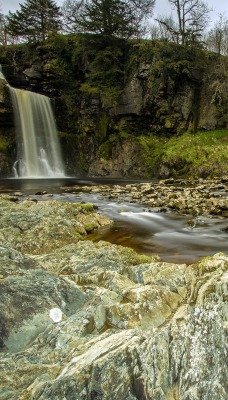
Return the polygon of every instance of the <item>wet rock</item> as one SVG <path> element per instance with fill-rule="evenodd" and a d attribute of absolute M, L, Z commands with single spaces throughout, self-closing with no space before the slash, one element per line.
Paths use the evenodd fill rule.
<path fill-rule="evenodd" d="M 42 79 L 42 69 L 40 65 L 33 65 L 29 68 L 26 68 L 23 72 L 23 74 L 27 77 L 31 79 L 39 80 Z"/>
<path fill-rule="evenodd" d="M 16 200 L 3 196 L 0 199 L 1 210 L 0 211 L 1 218 L 0 225 L 0 241 L 4 244 L 23 252 L 29 253 L 40 254 L 59 248 L 68 243 L 75 243 L 80 239 L 86 236 L 88 232 L 91 232 L 101 226 L 110 224 L 112 222 L 107 218 L 96 213 L 93 205 L 72 204 L 72 203 L 53 201 L 37 201 L 27 200 L 18 204 L 14 204 L 11 200 Z"/>
<path fill-rule="evenodd" d="M 94 186 L 90 191 L 98 193 L 102 196 L 121 201 L 137 202 L 154 209 L 171 209 L 175 211 L 190 214 L 197 216 L 202 215 L 220 215 L 224 217 L 228 217 L 228 209 L 227 200 L 225 194 L 228 188 L 225 184 L 221 184 L 222 180 L 215 178 L 211 180 L 205 180 L 201 179 L 197 180 L 179 180 L 170 179 L 145 183 L 107 186 L 101 185 Z M 220 188 L 215 191 L 215 187 Z"/>
<path fill-rule="evenodd" d="M 3 398 L 38 399 L 87 399 L 91 398 L 124 399 L 173 399 L 177 397 L 181 400 L 188 399 L 226 399 L 228 374 L 226 349 L 227 335 L 227 313 L 228 257 L 222 253 L 204 259 L 192 266 L 180 265 L 155 261 L 136 264 L 127 260 L 125 251 L 120 247 L 109 244 L 103 254 L 103 264 L 96 266 L 103 243 L 96 247 L 91 243 L 91 252 L 82 263 L 82 251 L 78 258 L 81 262 L 78 286 L 74 283 L 75 273 L 71 270 L 69 275 L 64 276 L 67 285 L 71 285 L 87 297 L 87 302 L 67 314 L 58 322 L 51 321 L 35 340 L 19 353 L 3 355 L 0 361 L 0 373 Z M 35 257 L 37 265 L 46 263 L 46 269 L 55 258 L 55 253 L 48 255 L 49 264 L 44 256 Z M 117 256 L 119 248 L 119 264 L 115 270 L 115 262 L 109 264 L 111 251 Z M 66 260 L 70 250 L 77 257 L 76 246 L 80 247 L 79 243 L 72 248 L 66 247 Z M 48 277 L 47 284 L 51 282 Z"/>
<path fill-rule="evenodd" d="M 69 229 L 75 221 L 85 227 L 84 216 L 89 216 L 89 225 L 94 223 L 94 211 L 92 206 L 83 207 L 51 201 L 34 203 L 29 201 L 19 204 L 1 199 L 1 231 L 3 243 L 0 248 L 0 313 L 1 323 L 0 398 L 4 400 L 99 399 L 117 400 L 121 399 L 188 400 L 226 400 L 228 389 L 227 339 L 228 329 L 228 256 L 222 253 L 207 257 L 192 265 L 166 263 L 155 257 L 140 255 L 130 249 L 104 242 L 93 243 L 86 240 L 70 241 L 70 236 L 60 242 L 55 241 L 41 252 L 39 247 L 24 247 L 31 250 L 25 255 L 9 246 L 9 232 L 16 230 L 24 238 L 34 237 L 33 226 L 41 229 L 46 241 L 55 236 L 69 219 Z M 160 201 L 167 191 L 160 184 Z M 18 248 L 18 237 L 15 233 L 11 240 Z M 43 245 L 42 236 L 37 234 L 37 241 Z M 141 190 L 134 185 L 133 193 Z M 197 217 L 191 221 L 199 221 Z M 195 192 L 190 189 L 190 195 Z"/>

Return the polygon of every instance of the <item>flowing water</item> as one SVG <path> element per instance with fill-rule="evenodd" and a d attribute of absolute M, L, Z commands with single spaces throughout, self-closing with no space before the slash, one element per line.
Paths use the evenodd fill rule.
<path fill-rule="evenodd" d="M 57 135 L 57 131 L 50 100 L 48 97 L 28 91 L 9 87 L 12 99 L 18 138 L 18 157 L 14 165 L 14 176 L 26 178 L 55 177 L 64 177 L 64 167 Z"/>
<path fill-rule="evenodd" d="M 91 181 L 72 178 L 60 180 L 56 179 L 42 180 L 4 180 L 0 181 L 0 192 L 8 193 L 12 193 L 16 190 L 20 190 L 24 193 L 20 198 L 22 202 L 26 198 L 35 198 L 42 201 L 53 199 L 63 201 L 92 203 L 97 205 L 97 211 L 113 219 L 114 223 L 111 227 L 105 227 L 94 233 L 88 236 L 88 238 L 97 241 L 102 239 L 114 243 L 134 248 L 139 253 L 150 255 L 158 254 L 163 261 L 182 263 L 192 263 L 197 261 L 202 257 L 212 255 L 218 252 L 228 252 L 228 235 L 227 230 L 228 222 L 226 218 L 198 216 L 197 218 L 190 215 L 185 215 L 168 210 L 165 212 L 158 212 L 154 209 L 150 209 L 138 203 L 132 203 L 125 201 L 111 201 L 100 193 L 92 193 L 89 189 L 99 181 Z M 65 185 L 69 186 L 73 185 L 75 189 L 74 193 L 66 193 L 63 188 Z M 43 191 L 47 192 L 47 194 L 37 194 Z M 118 183 L 114 181 L 109 184 Z M 107 180 L 103 183 L 107 184 Z"/>
<path fill-rule="evenodd" d="M 17 140 L 18 156 L 13 166 L 13 175 L 17 178 L 59 178 L 65 176 L 65 168 L 62 158 L 61 151 L 57 134 L 57 130 L 50 100 L 48 97 L 30 91 L 18 89 L 11 87 L 3 74 L 1 64 L 0 67 L 0 79 L 4 80 L 9 88 L 12 100 L 17 133 Z"/>
<path fill-rule="evenodd" d="M 119 201 L 110 201 L 103 194 L 91 193 L 87 188 L 95 185 L 97 181 L 79 180 L 75 178 L 67 179 L 64 175 L 64 167 L 58 142 L 56 128 L 51 106 L 50 100 L 45 96 L 22 90 L 12 88 L 9 86 L 12 97 L 18 134 L 18 157 L 14 165 L 14 176 L 21 179 L 8 179 L 0 180 L 0 193 L 11 193 L 22 190 L 20 201 L 29 198 L 35 198 L 43 201 L 53 199 L 74 202 L 89 202 L 97 205 L 97 211 L 111 218 L 114 222 L 112 226 L 103 228 L 87 237 L 95 241 L 102 239 L 118 244 L 131 247 L 140 253 L 151 255 L 158 254 L 163 261 L 191 263 L 198 261 L 201 257 L 223 252 L 227 253 L 228 225 L 226 219 L 217 217 L 194 217 L 173 212 L 169 210 L 157 213 L 155 209 L 149 209 L 140 204 L 132 203 L 123 200 Z M 78 185 L 74 193 L 65 193 L 62 185 Z M 110 180 L 109 184 L 121 183 Z M 48 192 L 46 195 L 37 193 L 43 191 Z M 4 78 L 0 69 L 0 80 Z"/>
<path fill-rule="evenodd" d="M 212 255 L 218 252 L 228 252 L 228 234 L 225 229 L 228 223 L 226 219 L 200 216 L 196 218 L 189 215 L 180 214 L 169 210 L 165 212 L 158 212 L 152 209 L 145 208 L 143 205 L 124 202 L 109 201 L 96 194 L 82 194 L 78 196 L 78 201 L 92 202 L 98 206 L 98 211 L 114 220 L 113 226 L 103 228 L 91 235 L 90 239 L 95 241 L 102 240 L 106 240 L 112 243 L 130 247 L 142 254 L 152 255 L 158 254 L 163 261 L 182 263 L 193 263 L 197 261 L 202 257 Z M 75 201 L 75 195 L 68 196 L 68 201 Z"/>

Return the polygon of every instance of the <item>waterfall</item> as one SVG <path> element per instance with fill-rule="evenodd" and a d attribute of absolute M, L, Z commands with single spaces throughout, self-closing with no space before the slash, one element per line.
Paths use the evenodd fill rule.
<path fill-rule="evenodd" d="M 0 79 L 5 80 L 5 78 L 2 72 L 2 69 L 0 64 Z"/>
<path fill-rule="evenodd" d="M 17 160 L 14 164 L 14 173 L 15 177 L 30 178 L 42 178 L 47 177 L 52 178 L 64 176 L 64 167 L 57 135 L 57 130 L 49 97 L 28 91 L 9 87 L 12 100 L 18 137 L 18 156 Z"/>

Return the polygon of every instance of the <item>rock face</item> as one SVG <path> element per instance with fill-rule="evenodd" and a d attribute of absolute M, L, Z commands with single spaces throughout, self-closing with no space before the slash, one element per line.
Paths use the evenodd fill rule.
<path fill-rule="evenodd" d="M 133 138 L 125 141 L 120 141 L 117 145 L 112 147 L 112 156 L 108 159 L 102 157 L 101 151 L 98 151 L 97 155 L 91 164 L 88 171 L 89 175 L 94 177 L 99 176 L 123 177 L 128 176 L 145 176 L 147 173 L 147 169 L 145 165 L 142 161 L 142 157 L 140 155 L 140 147 L 139 142 Z"/>
<path fill-rule="evenodd" d="M 0 55 L 3 59 L 3 69 L 11 85 L 47 95 L 54 100 L 57 125 L 61 135 L 61 142 L 69 174 L 87 174 L 117 177 L 129 176 L 133 177 L 152 176 L 146 161 L 140 153 L 146 150 L 131 138 L 153 134 L 168 137 L 188 131 L 193 132 L 200 130 L 212 130 L 220 128 L 227 128 L 226 116 L 227 112 L 227 89 L 224 73 L 226 61 L 211 54 L 202 53 L 170 43 L 147 41 L 137 44 L 129 43 L 122 49 L 124 56 L 116 56 L 117 68 L 106 83 L 105 73 L 101 73 L 99 65 L 96 61 L 97 52 L 92 50 L 92 56 L 76 36 L 59 37 L 35 49 L 16 47 L 12 62 L 12 53 Z M 153 176 L 166 177 L 168 172 L 163 169 L 156 175 L 156 171 L 152 171 Z M 99 56 L 101 60 L 109 59 L 104 47 Z M 0 114 L 0 136 L 2 135 L 1 116 Z M 1 156 L 0 163 L 5 163 Z M 176 168 L 174 165 L 172 170 L 173 174 Z"/>
<path fill-rule="evenodd" d="M 33 254 L 24 254 L 10 247 L 6 226 L 15 225 L 15 214 L 10 221 L 5 219 L 1 228 L 0 269 L 1 356 L 0 361 L 0 398 L 4 400 L 87 399 L 139 400 L 143 399 L 166 400 L 226 400 L 228 389 L 227 339 L 228 327 L 228 256 L 221 253 L 204 259 L 193 265 L 163 263 L 159 258 L 140 255 L 127 248 L 103 242 L 93 243 L 87 240 L 69 243 L 68 237 L 56 246 L 56 242 L 40 251 L 41 246 L 31 247 Z M 10 213 L 17 208 L 21 219 L 21 210 L 31 218 L 32 207 L 41 219 L 40 203 L 28 206 L 10 204 L 5 199 L 2 204 L 7 215 L 7 206 Z M 58 235 L 65 221 L 76 217 L 69 213 L 70 205 L 59 206 L 58 219 L 62 213 L 62 223 L 48 227 L 50 234 Z M 53 218 L 57 211 L 55 201 L 51 212 L 51 201 L 43 206 L 43 219 Z M 76 219 L 84 215 L 78 209 Z M 48 242 L 47 231 L 43 230 Z M 31 249 L 25 245 L 26 252 Z M 16 245 L 16 239 L 10 243 Z"/>
<path fill-rule="evenodd" d="M 15 143 L 15 139 L 14 118 L 13 113 L 9 91 L 7 86 L 7 82 L 3 79 L 2 79 L 0 74 L 0 176 L 2 177 L 11 175 L 11 171 L 13 162 L 12 158 L 15 152 L 16 147 Z"/>

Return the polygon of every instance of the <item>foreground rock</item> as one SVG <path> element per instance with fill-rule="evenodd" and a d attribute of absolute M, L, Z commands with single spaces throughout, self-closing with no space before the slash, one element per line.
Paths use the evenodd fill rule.
<path fill-rule="evenodd" d="M 4 241 L 0 248 L 0 317 L 1 323 L 0 398 L 4 400 L 64 400 L 110 399 L 117 400 L 151 399 L 156 400 L 226 400 L 228 389 L 228 356 L 227 352 L 228 316 L 228 256 L 220 253 L 189 266 L 162 262 L 159 258 L 139 255 L 130 249 L 104 242 L 93 243 L 86 240 L 70 241 L 69 236 L 51 245 L 51 232 L 57 237 L 67 216 L 70 224 L 78 220 L 81 213 L 76 206 L 77 215 L 71 214 L 69 204 L 57 207 L 56 202 L 48 202 L 47 206 L 37 203 L 20 205 L 2 201 L 2 217 L 1 234 Z M 43 246 L 31 247 L 25 244 L 25 250 L 31 249 L 31 254 L 26 255 L 10 247 L 7 226 L 12 230 L 13 223 L 24 224 L 24 233 L 29 237 L 26 229 L 29 219 L 33 217 L 33 226 L 29 229 L 33 238 L 35 227 L 41 227 L 42 212 L 49 229 L 43 231 L 48 244 L 45 248 L 41 235 L 36 238 Z M 11 241 L 18 248 L 22 241 L 18 242 L 16 234 Z M 58 222 L 54 226 L 56 231 L 50 230 L 54 223 L 54 214 Z M 24 219 L 16 217 L 16 208 L 20 212 Z M 3 208 L 11 210 L 12 218 Z"/>
<path fill-rule="evenodd" d="M 100 227 L 111 223 L 110 219 L 96 213 L 94 206 L 90 204 L 83 205 L 57 201 L 34 201 L 30 200 L 19 203 L 14 202 L 18 199 L 16 196 L 6 196 L 2 195 L 0 198 L 0 241 L 1 243 L 26 253 L 40 254 L 51 251 L 64 245 L 70 243 L 75 243 L 87 235 Z"/>

